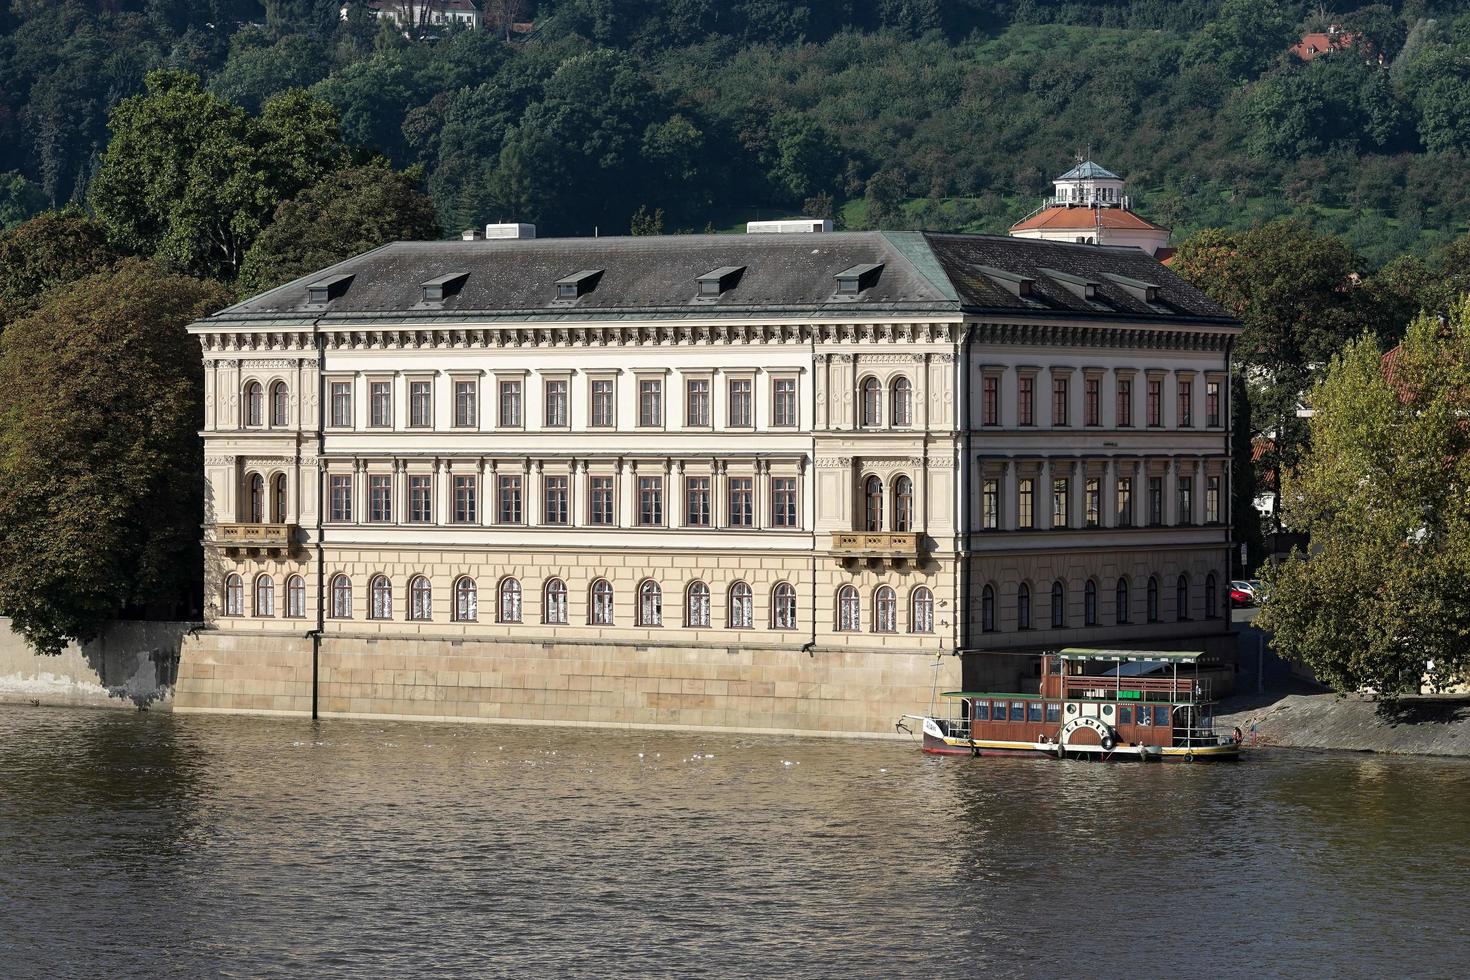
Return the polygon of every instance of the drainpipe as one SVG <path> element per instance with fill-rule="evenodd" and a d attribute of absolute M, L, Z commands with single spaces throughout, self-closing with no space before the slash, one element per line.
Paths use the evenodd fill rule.
<path fill-rule="evenodd" d="M 809 444 L 809 475 L 803 485 L 812 502 L 810 513 L 811 524 L 810 529 L 809 615 L 810 631 L 809 639 L 801 649 L 812 659 L 816 645 L 817 609 L 818 534 L 815 527 L 817 490 L 816 483 L 816 460 L 815 456 L 816 436 L 815 374 L 817 369 L 815 362 L 817 326 L 811 323 L 808 327 L 809 333 L 809 360 L 813 374 L 813 383 L 807 386 L 811 394 L 812 427 Z"/>
<path fill-rule="evenodd" d="M 960 487 L 956 497 L 956 528 L 958 544 L 954 570 L 957 581 L 956 596 L 958 607 L 954 614 L 956 618 L 956 657 L 970 645 L 969 626 L 970 596 L 973 576 L 967 567 L 962 575 L 960 568 L 961 561 L 967 564 L 970 556 L 968 519 L 973 480 L 970 471 L 972 444 L 970 396 L 968 392 L 968 375 L 971 326 L 962 322 L 959 349 L 956 361 L 956 393 L 962 409 L 963 426 L 962 431 L 963 457 L 958 471 Z"/>
<path fill-rule="evenodd" d="M 315 533 L 317 580 L 316 627 L 309 634 L 312 644 L 311 716 L 314 722 L 319 719 L 319 665 L 321 641 L 325 624 L 325 606 L 326 592 L 324 578 L 325 569 L 323 539 L 325 494 L 323 488 L 325 478 L 321 463 L 325 451 L 324 436 L 324 421 L 327 408 L 325 374 L 325 338 L 318 333 L 320 317 L 313 324 L 313 342 L 318 355 L 318 416 L 316 424 L 317 454 L 317 509 Z"/>

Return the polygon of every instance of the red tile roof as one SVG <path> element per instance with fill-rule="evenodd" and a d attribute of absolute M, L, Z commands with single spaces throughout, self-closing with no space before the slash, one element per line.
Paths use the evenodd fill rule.
<path fill-rule="evenodd" d="M 1310 61 L 1322 54 L 1351 47 L 1354 38 L 1352 34 L 1340 31 L 1331 33 L 1315 32 L 1304 34 L 1298 43 L 1293 45 L 1288 51 L 1304 61 Z"/>
<path fill-rule="evenodd" d="M 1119 208 L 1102 208 L 1057 206 L 1045 209 L 1012 226 L 1010 232 L 1037 230 L 1060 231 L 1083 231 L 1095 229 L 1100 223 L 1102 228 L 1110 230 L 1150 230 L 1168 232 L 1167 228 L 1153 223 L 1130 211 Z"/>

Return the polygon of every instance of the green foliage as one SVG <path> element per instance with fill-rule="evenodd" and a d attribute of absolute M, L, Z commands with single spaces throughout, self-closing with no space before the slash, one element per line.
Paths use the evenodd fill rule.
<path fill-rule="evenodd" d="M 85 641 L 126 608 L 162 604 L 170 611 L 178 596 L 187 594 L 199 572 L 198 524 L 203 512 L 201 447 L 196 433 L 202 422 L 202 371 L 197 345 L 182 329 L 186 323 L 223 305 L 229 297 L 220 286 L 169 273 L 148 263 L 129 258 L 113 269 L 84 278 L 53 293 L 31 314 L 8 325 L 0 358 L 0 514 L 0 605 L 19 632 L 41 654 L 58 654 L 69 640 Z"/>
<path fill-rule="evenodd" d="M 1385 373 L 1380 345 L 1370 334 L 1347 346 L 1312 393 L 1312 448 L 1286 483 L 1284 499 L 1292 525 L 1310 533 L 1314 552 L 1309 560 L 1299 554 L 1272 572 L 1273 595 L 1257 623 L 1274 634 L 1274 646 L 1286 656 L 1298 658 L 1339 691 L 1370 688 L 1388 698 L 1416 691 L 1423 676 L 1436 688 L 1465 678 L 1470 665 L 1470 539 L 1470 431 L 1464 424 L 1464 409 L 1470 396 L 1470 303 L 1460 303 L 1444 323 L 1427 315 L 1411 324 L 1390 373 Z"/>
<path fill-rule="evenodd" d="M 237 286 L 242 295 L 258 293 L 328 266 L 353 255 L 393 241 L 435 239 L 440 235 L 431 201 L 416 188 L 416 175 L 396 172 L 381 162 L 331 174 L 297 197 L 280 205 L 271 223 L 254 242 L 244 258 Z"/>
<path fill-rule="evenodd" d="M 664 231 L 664 213 L 662 209 L 658 209 L 650 213 L 646 206 L 640 206 L 631 218 L 630 235 L 637 236 L 662 235 Z"/>
<path fill-rule="evenodd" d="M 40 188 L 21 174 L 16 172 L 0 173 L 0 231 L 9 229 L 25 221 L 46 208 L 47 200 Z"/>
<path fill-rule="evenodd" d="M 1282 4 L 1273 0 L 1225 0 L 1219 14 L 1194 36 L 1190 44 L 1188 54 L 1190 60 L 1217 65 L 1231 80 L 1244 80 L 1256 77 L 1295 41 L 1295 23 Z"/>
<path fill-rule="evenodd" d="M 0 235 L 0 331 L 4 330 L 7 323 L 28 313 L 40 303 L 47 290 L 76 280 L 111 266 L 119 256 L 107 242 L 104 229 L 78 211 L 51 211 L 34 218 Z"/>
<path fill-rule="evenodd" d="M 319 44 L 301 35 L 288 35 L 269 47 L 240 46 L 235 49 L 219 72 L 212 77 L 208 87 L 212 93 L 251 112 L 257 112 L 270 97 L 286 88 L 306 88 L 325 77 L 330 67 Z"/>

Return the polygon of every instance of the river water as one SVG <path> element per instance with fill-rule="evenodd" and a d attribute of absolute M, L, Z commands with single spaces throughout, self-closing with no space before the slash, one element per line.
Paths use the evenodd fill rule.
<path fill-rule="evenodd" d="M 382 722 L 312 722 L 0 706 L 0 976 L 747 976 L 967 976 L 1226 977 L 1256 975 L 1464 976 L 1470 968 L 1470 763 L 1449 760 L 1257 751 L 1238 765 L 1152 766 L 927 758 L 906 743 Z"/>

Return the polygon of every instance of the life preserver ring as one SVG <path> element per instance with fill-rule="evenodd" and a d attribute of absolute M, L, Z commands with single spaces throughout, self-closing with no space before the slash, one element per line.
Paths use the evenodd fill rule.
<path fill-rule="evenodd" d="M 1100 740 L 1101 747 L 1104 751 L 1111 752 L 1116 746 L 1116 738 L 1110 733 L 1103 735 Z"/>

